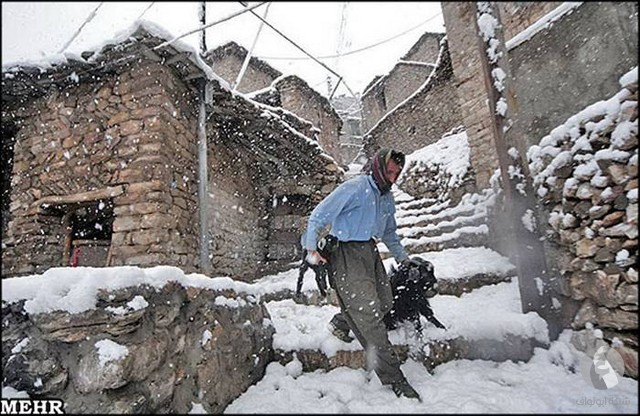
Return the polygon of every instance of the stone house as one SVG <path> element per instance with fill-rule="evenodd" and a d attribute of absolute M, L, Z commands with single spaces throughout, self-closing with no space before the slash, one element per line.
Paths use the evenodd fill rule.
<path fill-rule="evenodd" d="M 486 45 L 478 34 L 479 13 L 475 3 L 446 3 L 442 6 L 460 110 L 469 141 L 470 160 L 478 190 L 490 187 L 496 174 L 502 172 L 503 199 L 502 208 L 491 231 L 504 246 L 498 249 L 517 262 L 523 311 L 536 311 L 548 320 L 552 340 L 563 327 L 581 331 L 590 324 L 601 329 L 607 342 L 622 341 L 629 354 L 624 357 L 626 370 L 637 377 L 637 188 L 637 128 L 626 130 L 624 125 L 637 123 L 637 81 L 623 80 L 638 64 L 638 4 L 630 2 L 605 3 L 515 2 L 492 3 L 490 7 L 498 24 L 495 36 L 501 55 L 498 61 L 506 76 L 506 115 L 501 119 L 489 104 L 495 100 L 495 84 L 490 79 Z M 586 108 L 603 100 L 614 100 L 613 106 L 622 110 L 577 115 Z M 608 151 L 622 152 L 624 157 L 613 161 L 605 156 Z M 564 165 L 552 157 L 559 152 L 571 156 Z M 542 162 L 530 158 L 544 147 Z M 594 128 L 605 119 L 609 126 L 602 130 Z M 590 146 L 575 146 L 578 139 Z M 527 226 L 523 214 L 534 221 Z M 530 249 L 525 256 L 518 248 Z M 498 123 L 504 119 L 503 129 Z"/>
<path fill-rule="evenodd" d="M 239 45 L 235 41 L 231 41 L 223 45 L 207 52 L 203 58 L 214 70 L 217 74 L 231 84 L 235 83 L 243 65 L 246 56 L 248 52 L 245 48 Z M 245 94 L 270 87 L 272 83 L 283 74 L 264 61 L 252 56 L 249 61 L 244 74 L 238 85 L 235 85 L 235 89 L 240 92 Z"/>
<path fill-rule="evenodd" d="M 633 3 L 627 2 L 612 4 L 590 3 L 572 7 L 561 2 L 501 2 L 498 6 L 512 83 L 513 95 L 517 100 L 510 104 L 510 119 L 517 120 L 509 129 L 509 134 L 520 139 L 524 147 L 534 145 L 553 128 L 584 107 L 618 91 L 618 78 L 637 63 L 637 19 L 633 19 L 638 8 Z M 490 125 L 486 121 L 490 115 L 486 103 L 486 89 L 479 59 L 479 47 L 475 38 L 471 37 L 475 23 L 475 11 L 471 12 L 471 5 L 449 4 L 443 3 L 443 15 L 448 28 L 447 35 L 461 111 L 468 134 L 471 151 L 471 162 L 476 174 L 479 187 L 485 188 L 498 165 L 497 157 L 492 140 Z M 546 16 L 552 21 L 544 27 L 534 24 Z M 579 75 L 572 77 L 560 76 L 566 71 Z M 566 53 L 569 49 L 576 53 Z"/>
<path fill-rule="evenodd" d="M 331 157 L 318 146 L 314 126 L 290 112 L 274 108 L 232 93 L 227 83 L 213 72 L 192 49 L 178 42 L 162 45 L 167 39 L 155 25 L 142 23 L 100 50 L 83 54 L 84 61 L 71 59 L 41 67 L 18 66 L 3 71 L 2 84 L 3 202 L 3 219 L 8 218 L 5 230 L 3 221 L 2 276 L 38 273 L 55 266 L 175 265 L 188 272 L 197 271 L 249 280 L 297 259 L 298 236 L 304 219 L 316 203 L 340 182 L 343 172 Z"/>
<path fill-rule="evenodd" d="M 408 153 L 438 141 L 443 135 L 464 124 L 459 109 L 448 46 L 444 34 L 426 32 L 399 61 L 387 75 L 375 78 L 365 90 L 362 97 L 363 107 L 363 153 L 370 157 L 380 146 L 392 147 Z"/>
<path fill-rule="evenodd" d="M 326 97 L 321 95 L 300 78 L 294 75 L 284 76 L 264 61 L 251 57 L 241 80 L 236 89 L 258 101 L 290 111 L 313 124 L 318 130 L 317 139 L 322 148 L 340 164 L 345 165 L 345 159 L 341 152 L 341 138 L 342 120 Z M 241 70 L 243 62 L 248 52 L 245 48 L 234 42 L 230 42 L 208 52 L 204 58 L 215 70 L 220 76 L 231 84 L 235 82 Z"/>

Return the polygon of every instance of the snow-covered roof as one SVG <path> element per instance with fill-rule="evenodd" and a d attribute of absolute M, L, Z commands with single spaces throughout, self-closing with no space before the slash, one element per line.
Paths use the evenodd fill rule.
<path fill-rule="evenodd" d="M 227 82 L 219 76 L 204 61 L 193 47 L 173 37 L 161 27 L 149 21 L 137 21 L 132 26 L 78 56 L 74 54 L 57 54 L 41 60 L 7 64 L 2 71 L 3 109 L 12 108 L 29 97 L 33 98 L 45 95 L 51 86 L 61 88 L 84 82 L 95 82 L 106 74 L 117 73 L 127 66 L 142 59 L 149 59 L 171 67 L 177 75 L 188 83 L 193 80 L 204 79 L 212 81 L 214 95 L 224 98 L 223 104 L 234 111 L 221 110 L 221 101 L 215 102 L 217 109 L 229 123 L 236 124 L 265 136 L 264 140 L 253 140 L 247 135 L 235 135 L 245 148 L 253 149 L 252 154 L 268 153 L 273 157 L 281 157 L 285 172 L 296 174 L 323 169 L 327 163 L 336 163 L 316 142 L 297 129 L 309 123 L 292 113 L 288 113 L 286 118 L 274 110 L 232 90 Z M 297 158 L 292 158 L 290 154 L 292 148 L 296 149 Z M 258 148 L 263 151 L 256 153 Z"/>
<path fill-rule="evenodd" d="M 204 59 L 207 61 L 211 60 L 212 61 L 219 60 L 225 56 L 230 55 L 234 55 L 241 59 L 245 59 L 248 52 L 248 50 L 234 41 L 231 41 L 214 49 L 209 50 L 205 55 Z M 257 58 L 252 56 L 249 62 L 258 69 L 274 79 L 279 77 L 283 74 L 274 68 L 266 62 Z"/>

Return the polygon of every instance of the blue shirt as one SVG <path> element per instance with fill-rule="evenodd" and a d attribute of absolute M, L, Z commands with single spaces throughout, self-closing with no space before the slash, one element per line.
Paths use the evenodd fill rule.
<path fill-rule="evenodd" d="M 330 223 L 331 229 L 330 233 L 343 242 L 354 241 L 367 241 L 373 238 L 383 241 L 398 263 L 408 257 L 396 232 L 397 228 L 395 217 L 395 201 L 392 193 L 381 194 L 371 175 L 359 175 L 343 183 L 317 205 L 309 217 L 307 230 L 302 239 L 303 246 L 308 250 L 315 250 L 320 231 Z"/>

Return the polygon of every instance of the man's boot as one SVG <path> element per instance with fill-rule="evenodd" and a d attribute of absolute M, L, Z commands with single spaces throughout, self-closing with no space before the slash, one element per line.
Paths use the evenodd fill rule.
<path fill-rule="evenodd" d="M 330 323 L 329 326 L 330 329 L 332 334 L 342 341 L 346 343 L 350 343 L 355 339 L 349 335 L 349 331 L 335 326 L 333 323 Z"/>
<path fill-rule="evenodd" d="M 420 396 L 417 392 L 406 380 L 401 380 L 403 381 L 397 382 L 392 384 L 392 389 L 397 397 L 405 397 L 418 400 L 422 403 L 422 400 Z"/>

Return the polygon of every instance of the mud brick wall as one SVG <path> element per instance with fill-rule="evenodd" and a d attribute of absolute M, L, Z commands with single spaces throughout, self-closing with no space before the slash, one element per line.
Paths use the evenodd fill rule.
<path fill-rule="evenodd" d="M 266 214 L 267 203 L 263 191 L 256 188 L 257 182 L 250 181 L 257 176 L 251 172 L 252 167 L 246 165 L 242 158 L 235 156 L 222 145 L 211 146 L 208 159 L 211 168 L 209 180 L 208 220 L 211 262 L 216 275 L 225 275 L 248 282 L 257 276 L 259 262 L 264 259 L 266 247 L 266 229 L 260 221 Z"/>
<path fill-rule="evenodd" d="M 416 150 L 436 142 L 441 139 L 444 134 L 463 124 L 463 119 L 461 113 L 447 46 L 443 44 L 441 51 L 441 62 L 427 85 L 423 86 L 420 90 L 386 116 L 373 128 L 366 135 L 364 141 L 365 153 L 370 156 L 380 147 L 391 147 L 402 151 L 408 154 Z"/>
<path fill-rule="evenodd" d="M 289 76 L 276 83 L 276 87 L 280 94 L 281 107 L 289 111 L 310 122 L 320 130 L 317 136 L 318 142 L 325 152 L 332 156 L 339 164 L 344 164 L 350 162 L 343 158 L 340 147 L 340 133 L 343 122 L 337 113 L 331 106 L 327 100 L 308 86 L 307 83 L 296 76 Z"/>
<path fill-rule="evenodd" d="M 18 115 L 23 122 L 16 135 L 10 211 L 11 217 L 3 244 L 3 275 L 40 272 L 50 267 L 62 265 L 61 249 L 64 238 L 61 213 L 48 210 L 37 202 L 43 198 L 57 196 L 67 200 L 89 193 L 107 195 L 113 202 L 113 228 L 110 265 L 142 265 L 169 264 L 193 271 L 197 255 L 196 224 L 196 189 L 194 173 L 196 144 L 192 96 L 185 86 L 164 66 L 143 62 L 134 64 L 120 74 L 67 88 L 62 91 L 55 90 L 23 107 Z"/>

